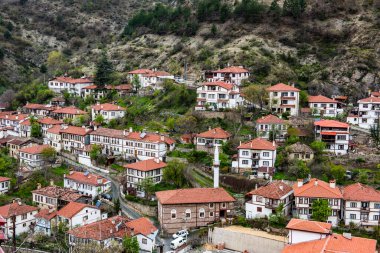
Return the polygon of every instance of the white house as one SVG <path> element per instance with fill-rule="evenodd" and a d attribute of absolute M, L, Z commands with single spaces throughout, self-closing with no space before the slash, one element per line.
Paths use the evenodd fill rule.
<path fill-rule="evenodd" d="M 49 81 L 48 84 L 48 88 L 57 93 L 61 93 L 65 91 L 69 93 L 78 96 L 82 95 L 81 94 L 82 88 L 93 84 L 93 81 L 88 78 L 85 77 L 81 78 L 74 78 L 63 76 L 59 77 L 57 77 Z"/>
<path fill-rule="evenodd" d="M 238 153 L 237 163 L 232 166 L 237 169 L 239 173 L 246 171 L 250 171 L 256 173 L 260 167 L 269 168 L 274 167 L 275 162 L 276 158 L 276 146 L 274 142 L 270 142 L 261 138 L 257 138 L 242 144 L 237 147 Z"/>
<path fill-rule="evenodd" d="M 232 135 L 228 132 L 219 127 L 211 129 L 210 127 L 208 131 L 206 131 L 195 135 L 196 141 L 195 140 L 197 150 L 209 152 L 209 153 L 213 155 L 215 146 L 222 146 L 222 144 L 227 142 L 230 138 Z"/>
<path fill-rule="evenodd" d="M 243 97 L 241 96 L 239 87 L 233 84 L 220 81 L 214 82 L 207 82 L 198 87 L 196 91 L 197 93 L 197 103 L 194 110 L 212 110 L 229 109 L 233 109 L 243 105 L 244 101 Z"/>
<path fill-rule="evenodd" d="M 111 182 L 103 177 L 88 172 L 84 172 L 70 171 L 70 173 L 64 176 L 64 187 L 72 189 L 77 191 L 81 194 L 92 197 L 93 200 L 97 196 L 110 190 L 111 188 Z"/>
<path fill-rule="evenodd" d="M 350 115 L 346 118 L 348 123 L 357 125 L 362 128 L 369 129 L 377 123 L 379 119 L 380 115 L 380 97 L 367 97 L 369 98 L 365 98 L 358 101 L 358 115 Z"/>
<path fill-rule="evenodd" d="M 343 113 L 343 109 L 338 109 L 338 101 L 329 98 L 321 95 L 316 95 L 318 96 L 308 96 L 308 103 L 311 110 L 312 115 L 315 116 L 332 117 L 336 117 L 338 114 Z"/>
<path fill-rule="evenodd" d="M 328 237 L 332 232 L 332 227 L 331 223 L 312 221 L 305 220 L 292 218 L 289 222 L 286 227 L 288 230 L 288 244 L 293 244 L 310 241 L 314 240 L 318 240 Z"/>
<path fill-rule="evenodd" d="M 350 131 L 350 126 L 346 123 L 341 122 L 333 120 L 322 120 L 314 122 L 315 139 L 322 141 L 326 143 L 326 147 L 325 151 L 333 153 L 337 155 L 342 155 L 347 154 L 349 149 Z"/>
<path fill-rule="evenodd" d="M 379 225 L 380 205 L 380 192 L 369 186 L 360 183 L 356 183 L 343 187 L 344 211 L 344 220 L 346 225 L 349 225 L 351 223 L 365 227 L 377 226 Z"/>
<path fill-rule="evenodd" d="M 156 246 L 156 238 L 158 234 L 158 230 L 148 218 L 144 217 L 133 220 L 132 220 L 126 223 L 126 227 L 132 231 L 135 237 L 136 235 L 140 250 L 148 252 L 152 252 L 155 250 Z"/>
<path fill-rule="evenodd" d="M 18 136 L 20 131 L 20 123 L 27 119 L 29 116 L 28 114 L 24 114 L 18 113 L 15 114 L 11 112 L 9 114 L 5 112 L 0 115 L 0 126 L 5 127 L 12 127 L 14 132 L 16 133 L 16 136 Z"/>
<path fill-rule="evenodd" d="M 125 113 L 125 108 L 114 104 L 108 103 L 103 104 L 97 103 L 97 104 L 91 107 L 92 115 L 92 120 L 96 120 L 97 115 L 102 115 L 104 120 L 107 124 L 110 120 L 124 117 Z"/>
<path fill-rule="evenodd" d="M 4 177 L 0 177 L 0 194 L 4 194 L 8 192 L 10 187 L 10 182 L 11 178 Z"/>
<path fill-rule="evenodd" d="M 69 229 L 74 228 L 78 226 L 83 226 L 87 224 L 90 224 L 97 221 L 102 220 L 101 210 L 94 206 L 86 204 L 75 202 L 70 202 L 65 206 L 58 211 L 57 210 L 57 215 L 58 223 L 62 223 L 67 225 Z"/>
<path fill-rule="evenodd" d="M 246 218 L 249 219 L 255 218 L 268 217 L 272 214 L 275 214 L 276 210 L 280 204 L 283 204 L 284 209 L 283 210 L 285 216 L 289 215 L 291 211 L 291 206 L 293 199 L 293 188 L 281 181 L 274 181 L 265 186 L 255 189 L 245 195 L 252 197 L 250 201 L 246 202 L 245 206 L 246 212 Z"/>
<path fill-rule="evenodd" d="M 343 196 L 341 191 L 336 185 L 335 180 L 331 180 L 329 183 L 313 178 L 308 181 L 304 183 L 303 179 L 298 179 L 298 182 L 293 185 L 294 194 L 295 200 L 295 206 L 296 212 L 299 218 L 309 220 L 311 219 L 312 211 L 312 204 L 314 200 L 319 199 L 326 199 L 331 209 L 331 214 L 328 218 L 328 223 L 331 223 L 333 227 L 337 226 L 339 221 L 342 217 L 342 208 Z"/>
<path fill-rule="evenodd" d="M 269 94 L 269 106 L 272 112 L 280 114 L 286 112 L 293 116 L 298 116 L 299 112 L 299 94 L 300 90 L 292 86 L 280 83 L 265 89 Z"/>
<path fill-rule="evenodd" d="M 53 111 L 52 112 L 53 117 L 59 120 L 69 119 L 73 119 L 80 116 L 85 115 L 88 113 L 84 111 L 77 108 L 73 106 L 69 106 L 71 107 L 65 107 L 57 109 Z"/>
<path fill-rule="evenodd" d="M 256 127 L 257 135 L 262 138 L 268 140 L 270 139 L 278 141 L 285 141 L 285 140 L 287 133 L 288 126 L 286 121 L 277 117 L 277 116 L 270 114 L 271 115 L 263 116 L 263 117 L 256 120 Z"/>
<path fill-rule="evenodd" d="M 143 180 L 147 178 L 151 178 L 154 184 L 158 183 L 162 181 L 163 171 L 167 164 L 158 158 L 152 158 L 154 159 L 149 159 L 141 161 L 135 163 L 127 164 L 123 166 L 126 170 L 125 174 L 126 174 L 128 188 L 137 189 L 137 193 L 144 196 L 144 192 L 143 192 L 138 188 L 138 184 Z"/>
<path fill-rule="evenodd" d="M 219 70 L 213 71 L 206 71 L 205 74 L 205 79 L 209 82 L 215 82 L 219 81 L 223 82 L 230 83 L 240 86 L 242 83 L 242 81 L 248 79 L 250 75 L 249 71 L 241 66 L 231 66 Z"/>
<path fill-rule="evenodd" d="M 22 107 L 23 112 L 27 114 L 31 114 L 40 117 L 48 116 L 53 110 L 57 109 L 56 106 L 55 106 L 48 104 L 36 104 L 27 102 L 27 104 L 26 105 Z"/>
<path fill-rule="evenodd" d="M 145 69 L 138 69 L 128 72 L 128 78 L 131 83 L 136 75 L 140 83 L 141 88 L 144 88 L 151 87 L 154 89 L 160 89 L 159 85 L 162 84 L 165 79 L 174 80 L 174 75 L 164 71 L 160 71 Z"/>
<path fill-rule="evenodd" d="M 34 217 L 37 213 L 38 209 L 37 207 L 31 206 L 21 203 L 21 200 L 13 200 L 13 203 L 6 205 L 0 207 L 0 215 L 6 220 L 5 227 L 5 233 L 9 238 L 13 236 L 13 217 L 15 217 L 15 233 L 17 237 L 22 233 L 29 232 L 31 228 L 35 222 L 35 217 Z"/>
<path fill-rule="evenodd" d="M 19 150 L 20 158 L 20 165 L 23 166 L 27 166 L 32 169 L 34 170 L 38 170 L 45 166 L 46 161 L 44 159 L 42 155 L 43 150 L 50 147 L 50 146 L 46 144 L 44 145 L 37 145 L 29 147 L 26 147 Z"/>
<path fill-rule="evenodd" d="M 46 134 L 44 138 L 44 144 L 50 145 L 50 146 L 55 148 L 57 152 L 60 152 L 62 148 L 62 140 L 60 132 L 61 128 L 62 129 L 61 125 L 55 125 L 50 128 L 46 130 Z"/>
<path fill-rule="evenodd" d="M 35 231 L 36 233 L 40 233 L 45 235 L 50 236 L 52 235 L 52 231 L 56 225 L 56 216 L 57 212 L 55 209 L 51 209 L 43 208 L 35 215 L 36 220 Z"/>
<path fill-rule="evenodd" d="M 75 154 L 82 153 L 83 150 L 85 146 L 86 145 L 90 144 L 90 135 L 89 135 L 92 131 L 92 129 L 88 128 L 84 127 L 86 126 L 81 127 L 62 125 L 61 126 L 61 130 L 60 130 L 62 146 L 60 147 L 64 150 Z"/>
<path fill-rule="evenodd" d="M 59 126 L 65 123 L 59 120 L 56 120 L 52 118 L 48 117 L 43 117 L 45 118 L 38 119 L 38 123 L 40 124 L 42 131 L 42 136 L 45 137 L 46 137 L 47 133 L 48 132 L 46 131 L 54 126 Z"/>

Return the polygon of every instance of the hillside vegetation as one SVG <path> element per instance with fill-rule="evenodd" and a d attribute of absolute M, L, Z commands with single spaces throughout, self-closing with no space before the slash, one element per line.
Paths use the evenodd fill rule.
<path fill-rule="evenodd" d="M 202 70 L 222 67 L 228 64 L 244 65 L 252 71 L 252 82 L 270 84 L 277 82 L 294 82 L 312 94 L 323 93 L 327 95 L 341 93 L 351 96 L 352 101 L 363 96 L 365 92 L 379 82 L 380 64 L 379 56 L 380 50 L 380 0 L 340 0 L 334 1 L 316 0 L 312 1 L 294 0 L 264 2 L 252 0 L 232 1 L 210 0 L 186 1 L 133 1 L 111 0 L 31 0 L 25 1 L 7 0 L 0 3 L 0 81 L 1 91 L 11 86 L 17 89 L 37 78 L 42 80 L 58 73 L 49 68 L 46 74 L 41 70 L 41 66 L 47 63 L 49 52 L 56 50 L 60 52 L 67 63 L 61 71 L 74 75 L 93 74 L 95 64 L 103 50 L 107 53 L 119 75 L 119 81 L 125 80 L 126 72 L 137 67 L 161 68 L 177 74 L 183 74 L 185 62 L 188 67 L 188 76 L 195 80 L 200 79 Z"/>

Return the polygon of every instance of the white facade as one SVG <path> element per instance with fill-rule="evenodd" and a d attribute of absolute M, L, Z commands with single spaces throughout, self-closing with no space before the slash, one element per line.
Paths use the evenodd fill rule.
<path fill-rule="evenodd" d="M 23 204 L 15 203 L 9 204 L 11 205 L 19 205 L 21 206 L 15 208 L 22 208 L 22 210 L 25 206 L 25 211 L 17 212 L 20 215 L 16 215 L 15 220 L 15 231 L 16 236 L 18 236 L 22 233 L 30 231 L 31 227 L 35 222 L 35 217 L 33 216 L 37 214 L 37 208 L 34 208 L 30 206 L 27 206 Z M 6 222 L 4 226 L 5 231 L 4 232 L 8 237 L 9 238 L 13 237 L 13 222 L 11 217 L 7 217 L 9 218 L 5 218 Z"/>
<path fill-rule="evenodd" d="M 58 220 L 59 224 L 61 222 L 65 224 L 71 229 L 75 227 L 81 226 L 92 223 L 98 221 L 102 219 L 101 211 L 99 209 L 91 207 L 84 207 L 84 208 L 73 216 L 68 218 L 60 215 L 60 212 L 58 212 Z"/>
<path fill-rule="evenodd" d="M 343 123 L 335 121 L 329 121 L 325 120 L 327 121 L 314 122 L 315 128 L 314 130 L 315 134 L 315 139 L 322 141 L 326 143 L 326 147 L 325 151 L 328 152 L 333 153 L 337 155 L 343 155 L 347 154 L 349 150 L 350 132 L 350 128 L 348 124 Z"/>
<path fill-rule="evenodd" d="M 346 122 L 357 125 L 362 128 L 366 129 L 370 129 L 371 127 L 376 125 L 379 119 L 380 115 L 380 98 L 378 97 L 370 97 L 358 101 L 358 115 L 356 116 L 348 117 Z"/>
<path fill-rule="evenodd" d="M 57 152 L 60 152 L 62 148 L 62 140 L 61 135 L 58 130 L 58 132 L 51 131 L 47 131 L 46 136 L 44 139 L 44 144 L 47 144 L 55 148 Z M 60 129 L 60 126 L 57 126 L 54 128 L 59 129 Z"/>
<path fill-rule="evenodd" d="M 45 162 L 41 154 L 33 154 L 27 153 L 20 151 L 20 166 L 25 166 L 25 165 L 32 168 L 39 169 L 45 165 Z"/>
<path fill-rule="evenodd" d="M 227 67 L 223 69 L 215 71 L 207 72 L 205 74 L 205 79 L 209 82 L 213 82 L 220 81 L 235 84 L 239 86 L 243 83 L 241 82 L 248 79 L 250 75 L 249 71 L 245 69 L 241 66 L 230 66 L 232 67 Z"/>
<path fill-rule="evenodd" d="M 311 109 L 312 115 L 315 116 L 334 117 L 336 117 L 338 114 L 343 112 L 344 111 L 340 109 L 338 112 L 337 104 L 339 104 L 335 101 L 333 102 L 326 103 L 324 102 L 309 102 L 309 106 Z"/>
<path fill-rule="evenodd" d="M 146 236 L 142 234 L 139 234 L 136 236 L 138 241 L 140 250 L 149 252 L 153 252 L 156 246 L 156 240 L 155 240 L 158 233 L 158 230 L 155 231 L 155 232 L 151 234 Z"/>
<path fill-rule="evenodd" d="M 9 180 L 3 179 L 0 183 L 0 194 L 4 194 L 8 192 L 10 187 L 10 178 Z"/>
<path fill-rule="evenodd" d="M 269 135 L 272 133 L 274 136 L 276 141 L 284 141 L 286 137 L 287 133 L 288 126 L 286 124 L 266 123 L 257 123 L 256 125 L 256 129 L 258 136 L 267 140 L 274 137 Z"/>
<path fill-rule="evenodd" d="M 67 178 L 71 176 L 70 175 L 66 176 L 65 174 L 64 176 L 64 187 L 79 191 L 79 193 L 87 196 L 91 196 L 93 200 L 94 199 L 99 195 L 108 191 L 111 189 L 111 182 L 107 180 L 106 182 L 103 182 L 104 178 L 98 178 L 95 185 L 93 182 L 83 182 L 76 180 L 73 178 Z M 91 175 L 91 177 L 96 177 L 96 175 Z M 74 173 L 78 173 L 80 172 L 76 172 Z"/>
<path fill-rule="evenodd" d="M 299 112 L 299 90 L 291 86 L 283 84 L 278 84 L 267 89 L 269 96 L 269 106 L 272 112 L 280 114 L 287 112 L 292 116 L 298 116 Z"/>
<path fill-rule="evenodd" d="M 251 201 L 247 202 L 246 202 L 245 206 L 246 210 L 246 218 L 249 219 L 268 217 L 272 214 L 275 214 L 275 211 L 279 204 L 283 203 L 284 205 L 284 213 L 286 216 L 290 214 L 291 208 L 292 199 L 293 191 L 290 192 L 286 194 L 287 195 L 282 196 L 280 200 L 268 198 L 266 198 L 262 196 L 256 195 L 252 195 L 252 197 Z"/>
<path fill-rule="evenodd" d="M 95 120 L 97 116 L 99 114 L 103 116 L 105 122 L 109 123 L 112 119 L 116 119 L 123 118 L 125 115 L 125 109 L 119 106 L 111 104 L 97 104 L 99 105 L 94 105 L 91 110 L 92 120 Z"/>
<path fill-rule="evenodd" d="M 379 224 L 380 208 L 380 202 L 362 201 L 345 201 L 344 208 L 344 215 L 345 225 L 350 225 L 351 222 L 357 225 L 366 226 L 376 226 Z"/>
<path fill-rule="evenodd" d="M 68 77 L 58 77 L 54 79 L 49 81 L 48 84 L 49 89 L 57 93 L 61 93 L 65 91 L 66 91 L 71 94 L 78 96 L 80 96 L 83 88 L 87 86 L 91 85 L 94 83 L 92 81 L 86 78 L 81 78 L 75 79 Z"/>
<path fill-rule="evenodd" d="M 276 150 L 263 150 L 243 149 L 239 149 L 238 160 L 238 164 L 239 168 L 243 168 L 245 169 L 252 168 L 256 169 L 260 167 L 274 167 L 274 165 L 276 158 Z"/>
<path fill-rule="evenodd" d="M 128 78 L 131 83 L 133 82 L 134 76 L 138 76 L 137 77 L 140 83 L 141 88 L 145 88 L 150 87 L 154 89 L 161 89 L 160 84 L 162 84 L 166 79 L 170 80 L 174 80 L 174 75 L 171 74 L 164 71 L 160 71 L 145 69 L 140 69 L 138 70 L 132 71 L 128 73 Z"/>
<path fill-rule="evenodd" d="M 328 234 L 314 232 L 295 230 L 289 229 L 288 237 L 289 243 L 289 244 L 293 244 L 310 241 L 317 240 L 319 240 L 325 238 Z"/>

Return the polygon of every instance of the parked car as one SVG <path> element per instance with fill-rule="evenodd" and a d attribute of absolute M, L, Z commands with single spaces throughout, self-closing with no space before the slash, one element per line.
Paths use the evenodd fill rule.
<path fill-rule="evenodd" d="M 104 193 L 100 196 L 102 196 L 102 198 L 112 201 L 112 196 L 111 195 L 107 193 Z"/>
<path fill-rule="evenodd" d="M 175 250 L 176 249 L 180 247 L 186 243 L 187 241 L 188 240 L 182 237 L 179 237 L 177 238 L 172 241 L 171 240 L 170 247 L 170 248 Z"/>
<path fill-rule="evenodd" d="M 189 234 L 190 233 L 186 230 L 181 230 L 179 231 L 172 235 L 174 236 L 171 236 L 175 239 L 179 237 L 183 237 L 186 238 Z"/>

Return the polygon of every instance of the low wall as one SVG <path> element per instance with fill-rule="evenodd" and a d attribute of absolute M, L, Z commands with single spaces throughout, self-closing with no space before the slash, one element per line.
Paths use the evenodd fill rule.
<path fill-rule="evenodd" d="M 226 115 L 227 112 L 210 111 L 196 111 L 195 114 L 197 114 L 202 117 L 209 119 L 214 118 L 219 118 L 223 119 L 227 116 Z"/>
<path fill-rule="evenodd" d="M 129 206 L 136 210 L 138 212 L 144 215 L 155 217 L 157 216 L 157 208 L 158 207 L 145 205 L 138 203 L 126 200 L 124 200 L 127 204 Z"/>

